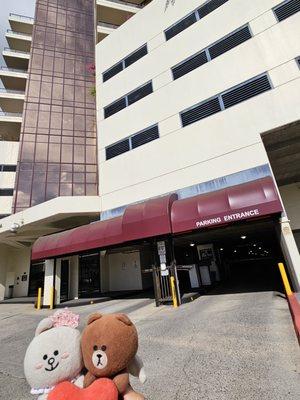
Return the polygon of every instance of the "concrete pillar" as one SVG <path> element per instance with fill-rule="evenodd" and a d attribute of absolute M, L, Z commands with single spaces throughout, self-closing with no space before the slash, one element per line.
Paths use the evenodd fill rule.
<path fill-rule="evenodd" d="M 291 229 L 290 222 L 287 217 L 280 218 L 280 226 L 279 233 L 281 248 L 285 257 L 290 276 L 293 281 L 294 291 L 300 291 L 300 257 L 296 242 L 295 241 L 294 236 Z"/>
<path fill-rule="evenodd" d="M 43 306 L 48 307 L 49 307 L 50 303 L 51 289 L 54 285 L 55 289 L 55 293 L 54 304 L 60 304 L 60 275 L 61 267 L 60 260 L 59 260 L 55 262 L 55 260 L 46 260 L 45 263 L 45 277 L 44 281 L 43 300 Z"/>
<path fill-rule="evenodd" d="M 6 285 L 6 270 L 7 268 L 6 263 L 6 259 L 4 250 L 1 247 L 0 249 L 0 301 L 4 300 Z"/>
<path fill-rule="evenodd" d="M 78 256 L 74 256 L 70 258 L 69 282 L 69 298 L 72 299 L 78 299 L 79 287 L 79 258 Z"/>

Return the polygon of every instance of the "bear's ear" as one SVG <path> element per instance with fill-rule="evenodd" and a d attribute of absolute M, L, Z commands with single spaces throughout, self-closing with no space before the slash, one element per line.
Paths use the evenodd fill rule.
<path fill-rule="evenodd" d="M 123 314 L 116 314 L 116 318 L 120 321 L 129 326 L 133 325 L 132 322 L 127 315 Z"/>
<path fill-rule="evenodd" d="M 87 325 L 89 325 L 95 321 L 103 317 L 102 316 L 100 313 L 93 313 L 95 314 L 91 314 L 88 318 Z"/>
<path fill-rule="evenodd" d="M 50 318 L 46 318 L 42 320 L 41 320 L 37 327 L 35 332 L 35 336 L 37 336 L 41 334 L 43 332 L 52 328 L 53 328 L 53 323 L 51 319 Z"/>

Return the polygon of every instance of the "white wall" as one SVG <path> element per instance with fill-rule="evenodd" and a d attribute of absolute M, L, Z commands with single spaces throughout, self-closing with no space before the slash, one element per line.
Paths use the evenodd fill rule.
<path fill-rule="evenodd" d="M 0 300 L 8 296 L 9 290 L 9 285 L 14 285 L 13 294 L 14 297 L 20 297 L 27 296 L 28 292 L 29 279 L 30 265 L 30 249 L 27 248 L 21 249 L 14 248 L 3 245 L 0 245 Z M 27 275 L 27 279 L 22 281 L 22 276 Z"/>
<path fill-rule="evenodd" d="M 18 154 L 19 146 L 19 142 L 0 141 L 0 165 L 16 165 L 17 163 Z M 0 172 L 0 189 L 9 189 L 14 188 L 15 182 L 16 172 Z M 10 214 L 12 210 L 12 203 L 13 197 L 11 196 L 0 197 L 0 214 Z"/>
<path fill-rule="evenodd" d="M 296 183 L 288 185 L 279 187 L 280 192 L 287 214 L 287 216 L 290 221 L 291 226 L 292 230 L 300 230 L 300 183 Z"/>
<path fill-rule="evenodd" d="M 135 290 L 142 290 L 142 279 L 141 274 L 140 255 L 138 251 L 135 252 L 108 254 L 109 273 L 110 275 L 109 279 L 110 287 L 110 291 Z"/>
<path fill-rule="evenodd" d="M 274 0 L 253 0 L 246 6 L 239 0 L 232 0 L 167 42 L 162 31 L 200 5 L 200 1 L 176 2 L 165 10 L 165 1 L 159 0 L 153 2 L 97 46 L 97 87 L 99 169 L 99 178 L 101 190 L 101 210 L 107 210 L 159 195 L 269 162 L 259 134 L 300 119 L 300 108 L 294 106 L 300 103 L 300 71 L 294 59 L 300 55 L 300 13 L 278 24 L 270 9 L 281 2 Z M 266 93 L 182 129 L 178 112 L 266 71 L 270 74 L 274 89 Z M 245 24 L 250 23 L 254 38 L 173 82 L 169 68 Z M 159 123 L 160 139 L 105 162 L 105 147 L 154 124 Z M 141 85 L 153 78 L 154 93 L 110 117 L 104 120 L 103 107 Z M 101 73 L 147 41 L 150 53 L 103 84 Z"/>

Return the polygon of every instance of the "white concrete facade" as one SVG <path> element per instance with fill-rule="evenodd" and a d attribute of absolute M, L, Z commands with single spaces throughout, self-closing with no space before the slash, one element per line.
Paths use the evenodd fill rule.
<path fill-rule="evenodd" d="M 282 2 L 277 0 L 254 0 L 245 7 L 239 0 L 232 0 L 168 41 L 164 38 L 164 30 L 201 5 L 203 1 L 176 2 L 165 10 L 165 1 L 155 0 L 148 6 L 97 46 L 97 77 L 99 142 L 99 180 L 101 184 L 101 210 L 114 208 L 197 184 L 212 179 L 268 163 L 268 159 L 260 136 L 263 132 L 300 119 L 299 101 L 300 71 L 295 59 L 300 53 L 300 15 L 296 14 L 279 24 L 271 8 Z M 264 72 L 268 73 L 273 86 L 272 90 L 182 129 L 179 112 Z M 253 38 L 175 81 L 172 77 L 171 68 L 181 61 L 248 23 L 252 32 Z M 105 157 L 105 147 L 157 123 L 159 127 L 159 139 L 107 161 Z M 103 108 L 151 79 L 153 83 L 153 93 L 105 120 Z M 144 43 L 148 44 L 148 54 L 103 84 L 102 73 Z"/>

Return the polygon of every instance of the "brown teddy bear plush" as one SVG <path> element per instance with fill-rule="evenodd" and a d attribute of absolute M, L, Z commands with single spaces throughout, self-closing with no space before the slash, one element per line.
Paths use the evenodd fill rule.
<path fill-rule="evenodd" d="M 97 313 L 90 316 L 87 325 L 82 334 L 81 343 L 84 365 L 88 371 L 84 379 L 84 387 L 88 387 L 98 378 L 111 378 L 116 385 L 121 399 L 130 400 L 144 400 L 144 396 L 134 391 L 130 385 L 128 367 L 136 355 L 138 348 L 138 336 L 136 328 L 129 318 L 123 314 L 116 314 L 102 315 Z"/>

